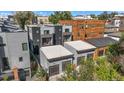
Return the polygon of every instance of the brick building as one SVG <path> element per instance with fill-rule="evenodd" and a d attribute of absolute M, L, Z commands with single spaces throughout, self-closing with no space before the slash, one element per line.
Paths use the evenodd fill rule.
<path fill-rule="evenodd" d="M 101 20 L 60 20 L 59 23 L 63 25 L 72 25 L 72 32 L 73 40 L 83 40 L 93 38 L 99 38 L 104 36 L 104 31 L 105 27 L 104 29 L 105 23 L 105 21 Z"/>

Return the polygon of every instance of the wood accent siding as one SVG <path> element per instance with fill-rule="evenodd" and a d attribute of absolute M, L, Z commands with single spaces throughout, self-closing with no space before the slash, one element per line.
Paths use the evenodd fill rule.
<path fill-rule="evenodd" d="M 59 23 L 63 25 L 72 25 L 72 32 L 73 40 L 85 40 L 90 38 L 94 38 L 103 37 L 104 29 L 105 31 L 104 24 L 105 26 L 105 21 L 99 20 L 60 20 Z"/>

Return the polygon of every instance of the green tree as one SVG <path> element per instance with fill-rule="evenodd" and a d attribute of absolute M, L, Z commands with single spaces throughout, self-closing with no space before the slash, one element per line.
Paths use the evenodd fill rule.
<path fill-rule="evenodd" d="M 77 68 L 72 65 L 68 65 L 65 72 L 64 77 L 63 75 L 61 80 L 70 81 L 84 81 L 99 80 L 105 80 L 107 81 L 112 80 L 110 81 L 115 80 L 123 80 L 123 77 L 117 72 L 117 68 L 118 68 L 116 64 L 111 64 L 111 63 L 107 61 L 106 57 L 100 57 L 100 59 L 99 57 L 95 63 L 93 60 L 89 59 L 85 61 L 82 60 L 80 65 L 79 68 Z"/>
<path fill-rule="evenodd" d="M 118 12 L 113 12 L 109 13 L 106 11 L 104 11 L 104 12 L 99 15 L 98 14 L 98 19 L 101 20 L 109 20 L 110 19 L 111 20 L 114 16 L 118 14 Z"/>
<path fill-rule="evenodd" d="M 99 15 L 98 14 L 98 19 L 101 20 L 108 20 L 109 19 L 108 12 L 104 11 L 106 12 L 104 12 Z"/>
<path fill-rule="evenodd" d="M 95 19 L 97 19 L 97 16 L 95 14 L 91 14 L 90 16 Z"/>
<path fill-rule="evenodd" d="M 84 61 L 83 58 L 80 62 L 80 65 L 78 69 L 76 69 L 75 65 L 70 64 L 68 65 L 67 65 L 64 76 L 62 76 L 62 79 L 66 81 L 80 81 L 93 80 L 94 78 L 94 72 L 95 68 L 94 70 L 94 64 L 93 60 L 90 60 L 90 59 L 86 61 Z"/>
<path fill-rule="evenodd" d="M 41 81 L 45 81 L 46 79 L 46 75 L 47 75 L 44 69 L 40 67 L 39 66 L 36 74 L 36 76 L 37 80 Z"/>
<path fill-rule="evenodd" d="M 120 56 L 124 54 L 124 33 L 122 33 L 122 35 L 119 41 L 119 42 L 109 46 L 107 54 L 108 60 L 110 62 L 116 63 L 114 62 L 118 63 L 120 58 Z"/>
<path fill-rule="evenodd" d="M 110 81 L 115 80 L 122 80 L 122 76 L 118 73 L 116 68 L 115 67 L 116 64 L 112 64 L 108 62 L 106 58 L 99 58 L 97 61 L 96 69 L 95 73 L 96 71 L 96 80 L 103 80 L 108 81 L 112 80 Z"/>
<path fill-rule="evenodd" d="M 118 62 L 118 58 L 120 54 L 119 49 L 119 43 L 114 43 L 116 44 L 110 45 L 109 46 L 107 53 L 107 57 L 109 62 L 114 63 Z"/>
<path fill-rule="evenodd" d="M 20 12 L 16 12 L 14 16 L 14 18 L 15 18 L 17 22 L 23 30 L 25 29 L 25 25 L 30 24 L 31 24 L 34 17 L 35 17 L 33 12 L 29 11 L 18 11 Z"/>
<path fill-rule="evenodd" d="M 59 11 L 57 11 L 55 12 L 49 16 L 49 21 L 54 24 L 56 24 L 60 21 L 58 20 L 71 20 L 72 18 L 71 12 L 67 11 L 61 11 L 63 12 Z"/>

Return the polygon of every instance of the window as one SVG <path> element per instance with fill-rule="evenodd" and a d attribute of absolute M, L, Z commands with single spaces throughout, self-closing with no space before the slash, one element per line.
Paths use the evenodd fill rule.
<path fill-rule="evenodd" d="M 22 50 L 24 51 L 28 50 L 28 48 L 27 43 L 22 43 Z"/>
<path fill-rule="evenodd" d="M 93 53 L 91 54 L 87 54 L 87 59 L 92 59 L 93 57 Z"/>
<path fill-rule="evenodd" d="M 19 57 L 19 62 L 22 62 L 23 61 L 23 57 Z"/>
<path fill-rule="evenodd" d="M 42 45 L 52 45 L 51 41 L 51 37 L 47 38 L 42 38 Z"/>
<path fill-rule="evenodd" d="M 52 76 L 58 74 L 59 74 L 59 65 L 53 65 L 55 66 L 50 66 L 49 69 L 49 75 Z"/>
<path fill-rule="evenodd" d="M 85 25 L 84 24 L 80 24 L 79 27 L 80 29 L 84 29 L 85 27 Z"/>
<path fill-rule="evenodd" d="M 85 34 L 85 37 L 87 37 L 87 34 Z"/>
<path fill-rule="evenodd" d="M 62 71 L 65 71 L 67 66 L 70 64 L 71 64 L 71 60 L 67 61 L 62 62 Z"/>
<path fill-rule="evenodd" d="M 70 32 L 69 29 L 68 30 L 66 27 L 65 32 Z"/>
<path fill-rule="evenodd" d="M 8 58 L 7 57 L 3 57 L 2 60 L 2 71 L 10 70 L 9 61 L 8 63 Z"/>
<path fill-rule="evenodd" d="M 49 30 L 44 30 L 44 34 L 49 34 Z"/>
<path fill-rule="evenodd" d="M 85 60 L 85 56 L 81 56 L 83 57 L 78 57 L 77 60 L 77 66 L 81 64 L 81 62 Z"/>
<path fill-rule="evenodd" d="M 77 35 L 80 36 L 80 33 L 78 31 Z"/>
<path fill-rule="evenodd" d="M 103 56 L 104 52 L 104 50 L 99 50 L 98 54 L 99 56 Z"/>

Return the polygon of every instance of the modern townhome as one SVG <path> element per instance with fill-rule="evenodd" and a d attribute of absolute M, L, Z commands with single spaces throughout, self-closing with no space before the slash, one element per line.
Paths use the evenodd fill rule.
<path fill-rule="evenodd" d="M 51 76 L 54 76 L 58 74 L 61 74 L 65 69 L 67 65 L 67 64 L 71 64 L 73 60 L 73 53 L 72 53 L 65 48 L 61 45 L 53 45 L 55 46 L 51 46 L 41 47 L 40 50 L 40 62 L 45 71 L 47 71 L 47 72 L 51 78 Z"/>
<path fill-rule="evenodd" d="M 80 65 L 80 61 L 83 60 L 87 59 L 88 58 L 93 58 L 94 56 L 95 51 L 96 47 L 84 41 L 78 40 L 79 41 L 74 41 L 66 42 L 64 43 L 64 47 L 74 54 L 74 59 L 73 64 L 78 65 L 76 66 Z"/>
<path fill-rule="evenodd" d="M 41 42 L 42 46 L 56 45 L 62 45 L 63 43 L 63 37 L 62 33 L 63 27 L 61 25 L 47 24 L 46 25 L 42 25 L 41 28 Z"/>
<path fill-rule="evenodd" d="M 28 25 L 27 28 L 28 33 L 29 31 L 30 44 L 30 48 L 35 51 L 38 51 L 39 48 L 45 46 L 58 45 L 62 45 L 64 41 L 71 41 L 72 39 L 71 33 L 72 31 L 72 26 L 68 25 L 69 26 L 65 25 L 64 26 L 57 24 L 58 25 L 50 24 L 45 24 L 41 25 Z"/>
<path fill-rule="evenodd" d="M 63 44 L 62 31 L 62 26 L 60 25 L 46 24 L 47 25 L 43 24 L 45 25 L 31 25 L 27 26 L 27 30 L 29 34 L 30 44 L 30 48 L 35 52 L 37 52 L 34 54 L 39 54 L 39 48 L 43 46 L 59 45 L 61 45 Z"/>
<path fill-rule="evenodd" d="M 94 20 L 83 19 L 85 20 L 61 20 L 58 22 L 62 25 L 72 25 L 72 38 L 73 36 L 72 40 L 85 40 L 91 38 L 98 38 L 103 37 L 105 28 L 104 29 L 105 23 L 106 22 L 102 20 L 98 20 L 92 19 Z"/>
<path fill-rule="evenodd" d="M 31 74 L 30 66 L 30 62 L 29 47 L 28 41 L 27 32 L 1 32 L 0 35 L 0 77 L 2 77 L 5 73 L 8 77 L 9 73 L 13 73 L 14 70 L 14 74 L 16 77 L 16 79 L 26 78 L 30 78 Z M 16 68 L 18 72 L 15 73 L 14 69 Z M 23 75 L 25 75 L 25 77 L 20 77 Z"/>
<path fill-rule="evenodd" d="M 86 40 L 86 42 L 90 43 L 91 44 L 96 47 L 94 58 L 95 59 L 100 56 L 104 56 L 106 53 L 109 45 L 117 43 L 117 41 L 109 37 L 104 37 L 100 38 L 94 38 Z"/>

